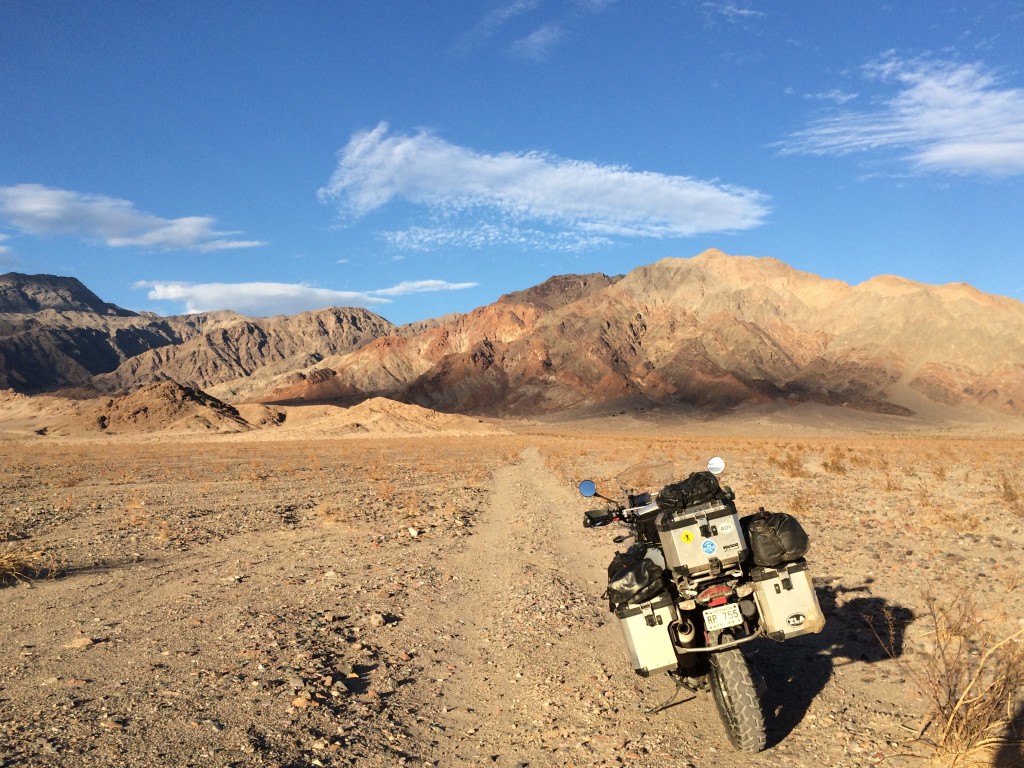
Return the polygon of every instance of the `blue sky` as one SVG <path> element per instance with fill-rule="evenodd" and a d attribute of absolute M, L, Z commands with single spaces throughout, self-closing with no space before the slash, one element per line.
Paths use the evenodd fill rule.
<path fill-rule="evenodd" d="M 462 2 L 78 2 L 7 0 L 0 6 L 0 271 L 71 275 L 119 306 L 165 314 L 228 308 L 252 315 L 290 313 L 331 305 L 365 306 L 398 323 L 471 309 L 560 273 L 620 273 L 667 256 L 693 256 L 707 248 L 780 259 L 793 267 L 853 284 L 884 273 L 928 283 L 967 282 L 984 291 L 1024 299 L 1024 2 L 945 2 L 521 0 Z"/>

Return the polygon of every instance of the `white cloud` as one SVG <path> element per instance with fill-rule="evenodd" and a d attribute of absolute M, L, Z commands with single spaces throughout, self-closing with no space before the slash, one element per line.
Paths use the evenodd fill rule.
<path fill-rule="evenodd" d="M 533 10 L 540 4 L 540 0 L 514 0 L 488 12 L 473 28 L 463 35 L 461 47 L 466 48 L 472 48 L 483 44 L 514 18 Z"/>
<path fill-rule="evenodd" d="M 557 239 L 621 236 L 659 238 L 748 229 L 759 226 L 767 213 L 766 196 L 754 190 L 660 173 L 635 171 L 627 167 L 564 159 L 539 152 L 488 154 L 457 146 L 424 131 L 411 136 L 391 135 L 383 122 L 373 130 L 356 134 L 339 153 L 339 163 L 328 185 L 318 191 L 321 201 L 335 203 L 345 221 L 361 218 L 400 198 L 424 207 L 445 221 L 436 227 L 411 229 L 404 235 L 391 235 L 395 244 L 450 238 L 468 244 L 476 235 L 482 246 L 498 238 L 522 235 L 521 222 L 531 222 L 531 227 Z M 489 217 L 499 219 L 478 228 L 477 222 Z"/>
<path fill-rule="evenodd" d="M 741 23 L 756 19 L 766 18 L 766 14 L 759 10 L 753 9 L 749 7 L 743 7 L 734 2 L 709 2 L 702 3 L 702 7 L 708 15 L 712 13 L 718 15 L 733 23 Z"/>
<path fill-rule="evenodd" d="M 842 91 L 838 89 L 834 89 L 825 92 L 810 94 L 804 94 L 804 98 L 809 100 L 828 101 L 841 105 L 857 99 L 859 94 Z"/>
<path fill-rule="evenodd" d="M 412 293 L 446 291 L 462 290 L 474 287 L 478 284 L 473 282 L 453 283 L 441 280 L 430 279 L 417 281 L 404 281 L 389 288 L 375 290 L 370 292 L 376 296 L 398 296 Z"/>
<path fill-rule="evenodd" d="M 221 232 L 214 229 L 215 220 L 208 217 L 184 217 L 176 219 L 166 219 L 138 211 L 130 201 L 98 195 L 92 195 L 34 184 L 0 187 L 0 218 L 26 234 L 42 236 L 73 236 L 102 241 L 113 247 L 139 247 L 163 250 L 196 250 L 201 252 L 259 246 L 265 243 L 254 241 L 224 239 L 235 232 Z"/>
<path fill-rule="evenodd" d="M 578 33 L 580 18 L 603 13 L 618 0 L 575 0 L 555 6 L 538 0 L 511 0 L 502 4 L 486 13 L 483 18 L 461 37 L 458 48 L 465 51 L 479 47 L 499 36 L 505 28 L 516 25 L 525 26 L 527 17 L 531 15 L 535 17 L 546 14 L 557 18 L 546 21 L 534 20 L 530 22 L 535 31 L 513 40 L 510 45 L 511 52 L 520 57 L 536 61 L 543 61 L 554 46 Z M 518 31 L 511 34 L 522 34 Z"/>
<path fill-rule="evenodd" d="M 11 250 L 9 246 L 3 245 L 4 241 L 8 240 L 11 236 L 4 234 L 0 233 L 0 255 L 5 254 L 9 254 Z"/>
<path fill-rule="evenodd" d="M 297 284 L 261 282 L 239 283 L 208 283 L 198 284 L 183 282 L 143 281 L 135 283 L 134 288 L 149 288 L 147 296 L 150 300 L 175 302 L 183 306 L 186 313 L 204 312 L 229 309 L 248 316 L 266 316 L 282 314 L 291 314 L 334 306 L 359 306 L 368 307 L 376 304 L 389 303 L 387 299 L 374 297 L 364 292 L 335 291 Z"/>
<path fill-rule="evenodd" d="M 794 133 L 779 145 L 783 154 L 842 155 L 857 152 L 897 149 L 906 153 L 905 159 L 919 170 L 1002 176 L 1024 173 L 1024 89 L 1003 87 L 995 76 L 981 65 L 919 60 L 907 61 L 890 56 L 865 67 L 865 74 L 870 78 L 897 85 L 898 92 L 873 111 L 844 112 L 815 121 L 808 128 Z"/>
<path fill-rule="evenodd" d="M 522 228 L 508 222 L 476 221 L 473 227 L 423 227 L 417 226 L 404 230 L 390 231 L 383 234 L 384 239 L 395 247 L 406 250 L 433 251 L 445 248 L 458 248 L 481 249 L 502 246 L 515 246 L 529 249 L 566 253 L 577 253 L 610 244 L 612 240 L 606 236 L 589 234 L 582 232 L 552 232 L 531 228 Z"/>
<path fill-rule="evenodd" d="M 542 61 L 546 59 L 551 49 L 559 43 L 565 36 L 565 31 L 559 24 L 549 23 L 540 27 L 527 36 L 515 41 L 512 45 L 513 52 L 525 58 L 536 61 Z"/>
<path fill-rule="evenodd" d="M 187 313 L 232 310 L 241 314 L 256 317 L 292 314 L 335 306 L 352 306 L 369 307 L 392 302 L 388 297 L 405 295 L 410 293 L 459 290 L 475 287 L 476 283 L 454 283 L 432 279 L 417 281 L 405 281 L 392 287 L 367 291 L 337 291 L 300 284 L 261 282 L 237 283 L 193 283 L 173 281 L 141 281 L 134 284 L 135 289 L 149 288 L 147 296 L 150 300 L 175 302 Z"/>

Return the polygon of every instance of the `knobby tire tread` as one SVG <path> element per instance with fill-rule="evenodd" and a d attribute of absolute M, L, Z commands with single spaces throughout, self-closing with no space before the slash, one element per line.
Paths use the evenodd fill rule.
<path fill-rule="evenodd" d="M 713 654 L 710 660 L 709 683 L 721 718 L 730 742 L 737 750 L 745 752 L 759 752 L 766 746 L 766 737 L 764 717 L 754 682 L 745 657 L 740 649 L 732 649 Z"/>

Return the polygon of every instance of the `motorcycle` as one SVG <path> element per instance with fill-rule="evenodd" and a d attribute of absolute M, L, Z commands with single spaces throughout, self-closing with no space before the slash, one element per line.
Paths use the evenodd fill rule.
<path fill-rule="evenodd" d="M 583 496 L 600 498 L 612 506 L 585 512 L 584 528 L 602 527 L 618 521 L 629 534 L 615 537 L 614 542 L 634 541 L 625 552 L 617 552 L 608 568 L 608 608 L 617 616 L 636 673 L 645 676 L 665 672 L 674 678 L 678 689 L 710 690 L 730 742 L 739 751 L 758 752 L 766 746 L 765 720 L 760 700 L 765 686 L 744 652 L 746 645 L 762 637 L 777 641 L 821 631 L 825 622 L 803 557 L 810 541 L 797 520 L 783 513 L 759 512 L 741 519 L 734 503 L 735 493 L 718 482 L 726 462 L 714 456 L 704 470 L 674 482 L 674 466 L 668 462 L 648 462 L 631 467 L 615 477 L 628 503 L 622 504 L 599 493 L 593 480 L 583 480 L 578 487 Z"/>

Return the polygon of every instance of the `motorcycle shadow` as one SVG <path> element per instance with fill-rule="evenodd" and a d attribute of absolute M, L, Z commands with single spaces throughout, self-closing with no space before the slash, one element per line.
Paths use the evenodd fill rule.
<path fill-rule="evenodd" d="M 816 585 L 816 592 L 827 622 L 821 633 L 794 638 L 783 643 L 766 640 L 756 641 L 752 650 L 753 662 L 764 681 L 766 690 L 763 699 L 769 748 L 782 742 L 803 720 L 816 696 L 822 691 L 838 665 L 853 663 L 873 663 L 898 657 L 903 654 L 905 629 L 916 617 L 910 609 L 870 594 L 869 582 L 861 586 L 850 588 L 839 585 Z M 842 597 L 850 593 L 864 593 L 851 598 Z"/>
<path fill-rule="evenodd" d="M 1024 702 L 1022 702 L 1011 721 L 1007 725 L 1003 736 L 1002 743 L 999 747 L 992 764 L 993 768 L 1024 768 Z"/>

